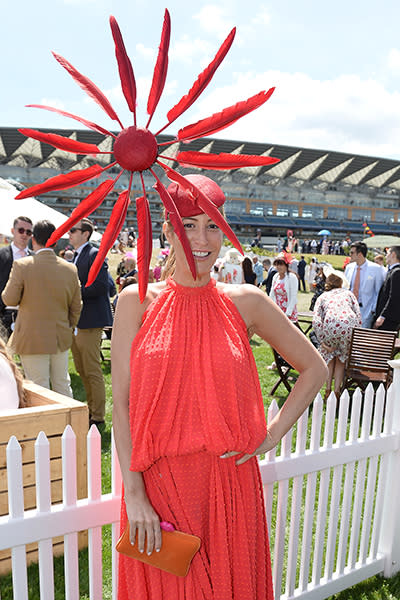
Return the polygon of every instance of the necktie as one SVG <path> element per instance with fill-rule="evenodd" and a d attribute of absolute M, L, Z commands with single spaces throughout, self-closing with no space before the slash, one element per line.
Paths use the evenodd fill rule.
<path fill-rule="evenodd" d="M 77 259 L 78 255 L 78 253 L 79 252 L 75 251 L 73 257 L 73 264 L 76 264 Z"/>
<path fill-rule="evenodd" d="M 354 281 L 353 288 L 353 292 L 357 299 L 357 301 L 359 297 L 360 279 L 360 275 L 361 267 L 359 266 L 358 265 Z"/>

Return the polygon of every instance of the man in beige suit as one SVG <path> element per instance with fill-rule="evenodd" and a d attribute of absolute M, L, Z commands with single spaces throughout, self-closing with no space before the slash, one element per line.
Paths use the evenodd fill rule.
<path fill-rule="evenodd" d="M 78 321 L 82 307 L 80 284 L 75 266 L 56 256 L 53 250 L 45 247 L 48 239 L 55 229 L 54 225 L 47 221 L 40 221 L 33 227 L 32 246 L 36 255 L 14 261 L 9 280 L 2 294 L 2 299 L 6 305 L 19 305 L 19 310 L 14 331 L 10 340 L 13 350 L 20 355 L 26 378 L 30 379 L 38 384 L 58 392 L 72 397 L 68 367 L 68 349 L 72 346 L 73 333 Z"/>

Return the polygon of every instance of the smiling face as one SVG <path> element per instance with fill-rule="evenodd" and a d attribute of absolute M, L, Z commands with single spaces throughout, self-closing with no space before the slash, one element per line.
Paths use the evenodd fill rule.
<path fill-rule="evenodd" d="M 221 231 L 210 218 L 205 213 L 199 215 L 188 217 L 182 219 L 185 230 L 194 258 L 196 266 L 197 278 L 194 285 L 203 285 L 210 276 L 210 272 L 218 257 L 221 247 L 223 235 Z M 171 226 L 168 223 L 165 232 L 169 242 L 173 247 L 175 252 L 176 260 L 175 278 L 181 283 L 187 283 L 193 286 L 193 279 L 181 244 Z"/>

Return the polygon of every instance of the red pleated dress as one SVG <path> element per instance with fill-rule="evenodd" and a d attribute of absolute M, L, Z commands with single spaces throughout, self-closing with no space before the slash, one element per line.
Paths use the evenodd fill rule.
<path fill-rule="evenodd" d="M 165 288 L 145 312 L 141 327 L 132 344 L 131 362 L 130 413 L 132 444 L 131 470 L 142 471 L 149 500 L 161 519 L 172 523 L 176 529 L 199 536 L 202 543 L 185 578 L 178 577 L 124 556 L 119 556 L 119 600 L 273 600 L 273 594 L 267 529 L 261 480 L 257 461 L 254 457 L 239 467 L 235 463 L 236 457 L 226 459 L 220 458 L 226 451 L 253 452 L 265 438 L 266 428 L 262 398 L 256 367 L 248 340 L 245 323 L 232 301 L 220 290 L 212 278 L 204 287 L 187 287 L 179 285 L 170 278 Z M 121 532 L 126 526 L 126 509 L 122 501 L 121 514 Z"/>

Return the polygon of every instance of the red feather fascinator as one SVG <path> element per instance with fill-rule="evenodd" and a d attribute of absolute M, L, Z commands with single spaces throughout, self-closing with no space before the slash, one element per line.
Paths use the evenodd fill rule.
<path fill-rule="evenodd" d="M 109 101 L 99 87 L 59 54 L 53 53 L 56 60 L 82 89 L 101 107 L 108 117 L 119 124 L 121 132 L 117 135 L 105 128 L 82 117 L 46 105 L 27 105 L 54 112 L 75 120 L 98 133 L 114 138 L 113 152 L 115 160 L 104 169 L 98 165 L 53 177 L 18 194 L 19 199 L 72 187 L 81 183 L 104 175 L 105 171 L 117 166 L 122 169 L 114 179 L 102 179 L 95 190 L 79 204 L 65 223 L 55 231 L 48 243 L 52 245 L 69 229 L 81 219 L 90 215 L 106 198 L 113 190 L 118 179 L 124 171 L 131 174 L 128 187 L 119 194 L 103 237 L 98 255 L 91 268 L 87 285 L 92 285 L 108 252 L 123 226 L 129 205 L 133 176 L 135 172 L 139 173 L 143 195 L 137 199 L 139 293 L 141 301 L 145 299 L 152 248 L 152 232 L 150 212 L 142 173 L 147 170 L 153 174 L 156 182 L 154 187 L 158 193 L 176 233 L 183 246 L 192 274 L 196 277 L 195 263 L 182 222 L 182 217 L 188 209 L 204 212 L 215 222 L 242 253 L 240 243 L 218 209 L 219 204 L 215 200 L 215 195 L 221 199 L 223 195 L 222 190 L 208 178 L 184 177 L 170 167 L 165 161 L 175 161 L 182 166 L 218 170 L 238 169 L 243 167 L 272 165 L 277 162 L 276 158 L 253 155 L 210 154 L 199 152 L 180 152 L 174 157 L 163 156 L 159 151 L 157 136 L 188 109 L 206 88 L 232 45 L 235 35 L 235 28 L 231 31 L 218 50 L 213 60 L 199 75 L 190 89 L 168 112 L 166 125 L 154 134 L 148 129 L 166 83 L 171 27 L 169 11 L 165 10 L 161 38 L 147 105 L 148 121 L 145 128 L 138 127 L 136 121 L 136 83 L 132 65 L 127 53 L 119 26 L 114 16 L 109 18 L 122 90 L 132 117 L 133 125 L 124 127 Z M 162 146 L 180 142 L 186 142 L 216 133 L 263 105 L 272 95 L 274 88 L 270 88 L 199 121 L 181 128 L 176 137 Z M 23 134 L 59 149 L 76 154 L 94 156 L 106 153 L 93 144 L 83 143 L 63 136 L 27 129 L 20 129 Z M 168 190 L 153 170 L 153 165 L 159 165 L 172 182 Z"/>

